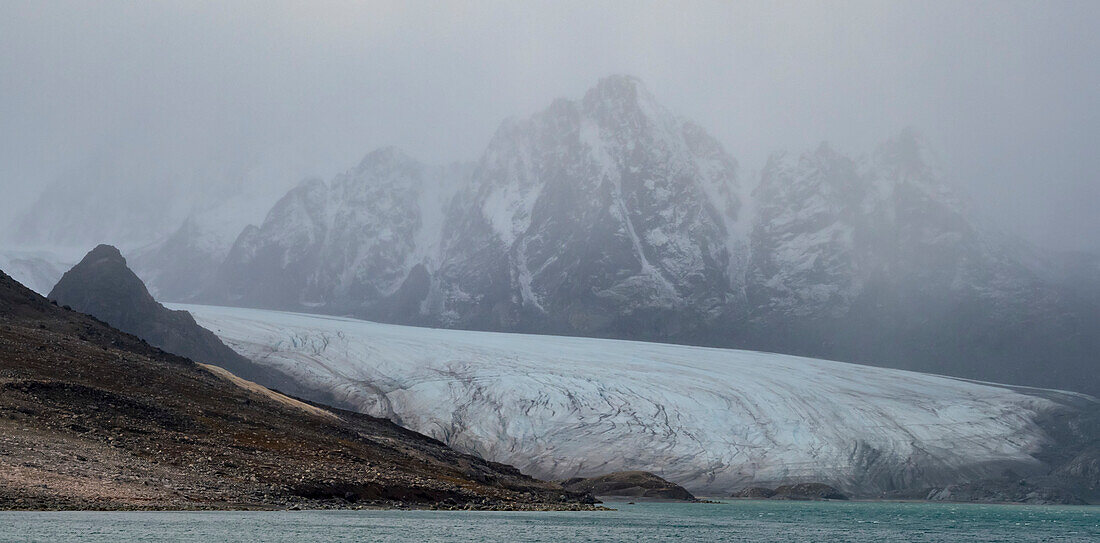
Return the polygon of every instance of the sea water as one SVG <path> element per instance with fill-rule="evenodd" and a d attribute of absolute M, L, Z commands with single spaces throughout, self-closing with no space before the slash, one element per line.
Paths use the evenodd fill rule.
<path fill-rule="evenodd" d="M 664 541 L 793 542 L 1100 542 L 1100 506 L 1041 506 L 862 502 L 810 502 L 734 501 L 716 504 L 608 502 L 616 511 L 570 512 L 460 512 L 381 510 L 353 511 L 216 512 L 0 512 L 0 541 L 89 542 L 145 541 L 285 541 L 289 542 L 390 541 L 427 542 L 476 541 L 540 542 L 577 541 L 616 542 Z"/>

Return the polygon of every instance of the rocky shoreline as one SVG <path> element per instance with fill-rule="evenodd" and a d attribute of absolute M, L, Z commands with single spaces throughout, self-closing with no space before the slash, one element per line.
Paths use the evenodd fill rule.
<path fill-rule="evenodd" d="M 643 471 L 626 471 L 611 473 L 587 478 L 577 477 L 560 482 L 564 488 L 572 491 L 590 494 L 594 496 L 619 497 L 648 500 L 690 501 L 688 502 L 700 501 L 687 490 L 652 473 Z"/>
<path fill-rule="evenodd" d="M 390 507 L 433 507 L 506 510 L 557 510 L 596 509 L 594 497 L 526 476 L 513 467 L 456 452 L 440 442 L 381 419 L 297 400 L 258 386 L 245 386 L 229 375 L 164 352 L 87 315 L 53 305 L 0 272 L 0 509 L 133 510 L 189 510 Z"/>

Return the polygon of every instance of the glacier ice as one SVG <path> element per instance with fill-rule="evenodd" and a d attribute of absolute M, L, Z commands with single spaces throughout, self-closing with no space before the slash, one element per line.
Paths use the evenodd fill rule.
<path fill-rule="evenodd" d="M 252 309 L 177 304 L 236 350 L 260 364 L 284 372 L 331 401 L 372 415 L 387 417 L 466 452 L 513 465 L 534 476 L 555 479 L 629 469 L 649 470 L 698 492 L 717 494 L 748 485 L 800 480 L 824 481 L 858 493 L 943 484 L 1041 467 L 1034 457 L 1048 439 L 1036 419 L 1059 408 L 1059 393 L 1033 394 L 1000 386 L 919 373 L 768 353 L 615 340 L 435 329 L 390 325 L 345 318 Z"/>

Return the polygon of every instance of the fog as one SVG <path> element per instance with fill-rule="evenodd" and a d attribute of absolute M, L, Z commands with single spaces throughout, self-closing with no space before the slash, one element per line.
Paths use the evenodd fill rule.
<path fill-rule="evenodd" d="M 161 228 L 188 209 L 246 185 L 274 194 L 309 174 L 326 178 L 355 164 L 366 151 L 392 144 L 428 161 L 475 160 L 503 118 L 532 114 L 560 96 L 578 97 L 602 76 L 621 72 L 638 76 L 671 110 L 704 126 L 740 161 L 744 183 L 776 149 L 800 151 L 827 139 L 844 152 L 861 153 L 909 124 L 920 128 L 941 150 L 945 169 L 991 220 L 1037 244 L 1058 249 L 1100 250 L 1100 61 L 1100 3 L 1092 2 L 870 2 L 641 3 L 629 2 L 278 3 L 274 2 L 92 3 L 4 2 L 0 13 L 0 225 L 10 224 L 49 184 L 64 179 L 107 192 L 172 195 L 170 200 L 150 204 L 172 209 Z"/>

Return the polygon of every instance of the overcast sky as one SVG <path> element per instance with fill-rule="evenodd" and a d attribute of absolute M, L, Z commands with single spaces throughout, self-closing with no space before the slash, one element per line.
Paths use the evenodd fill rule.
<path fill-rule="evenodd" d="M 339 3 L 305 2 L 0 2 L 0 225 L 6 224 L 54 179 L 85 175 L 91 164 L 112 163 L 110 181 L 89 173 L 88 183 L 172 183 L 187 191 L 204 193 L 247 177 L 283 187 L 310 173 L 328 177 L 353 165 L 370 149 L 392 143 L 425 160 L 476 159 L 502 119 L 541 110 L 555 97 L 578 97 L 601 76 L 623 72 L 639 76 L 668 108 L 706 127 L 742 163 L 745 181 L 775 149 L 800 151 L 826 139 L 847 152 L 863 152 L 908 124 L 920 128 L 941 150 L 948 172 L 975 197 L 981 210 L 1007 228 L 1035 242 L 1059 248 L 1100 250 L 1100 2 L 735 2 L 394 2 Z"/>

